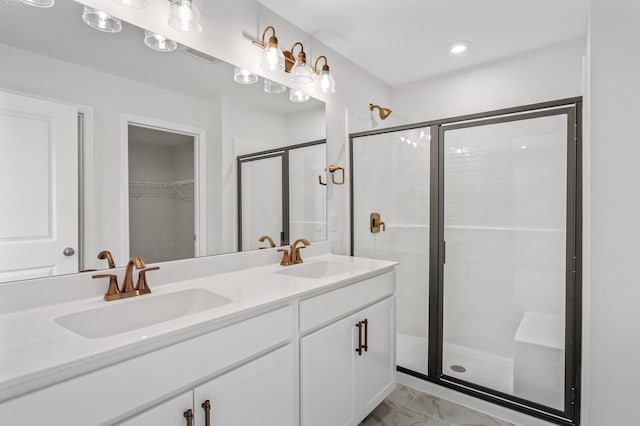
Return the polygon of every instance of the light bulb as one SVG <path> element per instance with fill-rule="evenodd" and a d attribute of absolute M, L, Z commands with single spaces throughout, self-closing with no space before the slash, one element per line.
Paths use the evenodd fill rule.
<path fill-rule="evenodd" d="M 82 18 L 84 22 L 93 28 L 104 32 L 115 33 L 122 31 L 122 24 L 120 20 L 102 11 L 86 6 L 84 6 Z"/>
<path fill-rule="evenodd" d="M 291 79 L 294 82 L 300 84 L 310 84 L 313 80 L 313 76 L 310 67 L 304 62 L 298 61 L 293 67 L 291 71 L 292 76 Z"/>
<path fill-rule="evenodd" d="M 175 50 L 177 47 L 177 43 L 161 35 L 145 29 L 145 36 L 144 41 L 145 45 L 154 50 L 164 52 L 169 52 Z"/>
<path fill-rule="evenodd" d="M 171 7 L 170 18 L 168 22 L 169 26 L 176 30 L 183 32 L 202 32 L 202 27 L 199 21 L 200 17 L 200 13 L 196 4 L 191 0 L 171 0 Z"/>
<path fill-rule="evenodd" d="M 136 9 L 143 8 L 147 6 L 147 0 L 113 0 L 117 3 L 124 6 Z"/>
<path fill-rule="evenodd" d="M 261 63 L 261 68 L 273 71 L 282 70 L 284 67 L 284 55 L 279 50 L 276 43 L 276 46 L 268 45 L 264 50 L 263 57 Z"/>
<path fill-rule="evenodd" d="M 331 75 L 329 70 L 322 70 L 320 73 L 319 82 L 320 92 L 331 94 L 335 92 L 335 80 Z"/>
<path fill-rule="evenodd" d="M 236 83 L 243 84 L 247 85 L 256 83 L 258 80 L 258 76 L 250 72 L 249 70 L 237 67 L 234 67 L 234 80 Z"/>
<path fill-rule="evenodd" d="M 265 78 L 264 81 L 264 90 L 266 93 L 273 94 L 280 94 L 286 91 L 286 86 Z"/>
<path fill-rule="evenodd" d="M 290 89 L 290 101 L 298 103 L 302 102 L 306 102 L 310 99 L 309 95 L 308 95 L 301 90 L 297 89 Z"/>

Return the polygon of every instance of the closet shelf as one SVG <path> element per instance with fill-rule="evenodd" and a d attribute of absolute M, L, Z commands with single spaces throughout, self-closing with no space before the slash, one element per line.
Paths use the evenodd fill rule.
<path fill-rule="evenodd" d="M 194 191 L 193 187 L 194 183 L 194 179 L 186 179 L 184 180 L 180 180 L 165 182 L 139 181 L 129 181 L 129 196 L 133 198 L 170 198 L 182 201 L 193 201 L 194 197 Z"/>

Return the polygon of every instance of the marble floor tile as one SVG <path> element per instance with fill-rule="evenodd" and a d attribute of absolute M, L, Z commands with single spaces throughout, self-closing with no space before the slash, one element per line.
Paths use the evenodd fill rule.
<path fill-rule="evenodd" d="M 360 424 L 363 426 L 438 426 L 441 421 L 385 400 Z"/>
<path fill-rule="evenodd" d="M 413 389 L 400 384 L 359 426 L 517 426 L 510 423 L 459 405 Z"/>

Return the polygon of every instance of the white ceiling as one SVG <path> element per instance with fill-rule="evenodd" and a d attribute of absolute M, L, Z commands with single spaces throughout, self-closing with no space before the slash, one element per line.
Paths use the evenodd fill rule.
<path fill-rule="evenodd" d="M 350 0 L 257 0 L 262 4 L 296 25 L 391 86 L 395 86 L 534 49 L 585 36 L 587 32 L 588 0 Z M 471 41 L 471 49 L 463 55 L 453 57 L 446 47 L 459 40 Z"/>
<path fill-rule="evenodd" d="M 174 52 L 155 52 L 143 44 L 144 30 L 124 22 L 121 33 L 109 34 L 92 29 L 81 20 L 82 5 L 71 0 L 57 1 L 54 7 L 45 9 L 35 7 L 10 5 L 0 0 L 0 43 L 41 54 L 57 59 L 202 99 L 212 99 L 223 95 L 254 106 L 285 114 L 289 114 L 313 108 L 324 108 L 324 103 L 313 98 L 307 103 L 291 103 L 288 98 L 288 91 L 280 95 L 264 94 L 261 81 L 249 86 L 233 83 L 233 66 L 217 59 L 211 62 L 186 54 L 181 46 Z"/>

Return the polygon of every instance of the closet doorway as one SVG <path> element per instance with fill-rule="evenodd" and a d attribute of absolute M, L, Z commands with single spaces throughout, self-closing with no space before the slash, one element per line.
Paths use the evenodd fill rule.
<path fill-rule="evenodd" d="M 198 223 L 199 207 L 202 203 L 198 196 L 200 183 L 198 176 L 198 145 L 199 137 L 198 133 L 181 131 L 167 125 L 160 127 L 127 122 L 126 142 L 128 196 L 126 201 L 128 205 L 126 222 L 128 230 L 126 234 L 128 257 L 139 257 L 146 262 L 151 263 L 197 257 L 201 251 L 200 237 L 202 231 Z"/>

